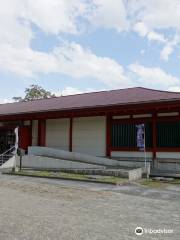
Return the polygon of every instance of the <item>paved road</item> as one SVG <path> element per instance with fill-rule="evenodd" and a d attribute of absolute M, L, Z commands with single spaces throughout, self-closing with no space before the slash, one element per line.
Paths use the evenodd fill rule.
<path fill-rule="evenodd" d="M 106 185 L 68 181 L 62 181 L 12 176 L 0 175 L 0 240 L 44 240 L 48 239 L 57 240 L 106 240 L 153 239 L 166 239 L 179 240 L 180 232 L 180 191 L 179 187 L 175 187 L 161 191 L 154 190 L 132 185 L 117 187 Z M 140 237 L 135 235 L 134 230 L 138 226 L 148 229 L 173 229 L 173 233 L 165 234 L 144 234 Z"/>

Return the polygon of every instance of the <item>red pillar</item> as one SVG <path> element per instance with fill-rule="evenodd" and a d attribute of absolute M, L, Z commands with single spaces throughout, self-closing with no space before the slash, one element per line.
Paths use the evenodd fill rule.
<path fill-rule="evenodd" d="M 111 157 L 111 121 L 112 117 L 108 114 L 107 116 L 106 114 L 106 155 L 107 157 Z"/>
<path fill-rule="evenodd" d="M 44 120 L 38 120 L 38 146 L 45 146 L 46 144 L 46 120 L 42 119 Z"/>
<path fill-rule="evenodd" d="M 157 141 L 157 135 L 156 122 L 157 122 L 156 119 L 156 113 L 154 113 L 153 116 L 152 129 L 153 127 L 153 160 L 156 159 L 156 155 Z"/>
<path fill-rule="evenodd" d="M 70 122 L 69 131 L 69 151 L 72 152 L 72 138 L 73 124 L 73 118 L 70 118 Z"/>

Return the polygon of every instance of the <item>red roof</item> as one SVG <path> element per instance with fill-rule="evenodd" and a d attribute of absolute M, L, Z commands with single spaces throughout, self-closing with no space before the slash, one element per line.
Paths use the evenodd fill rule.
<path fill-rule="evenodd" d="M 74 95 L 57 97 L 46 99 L 37 100 L 26 102 L 19 102 L 3 104 L 0 105 L 0 115 L 13 115 L 27 113 L 38 112 L 55 111 L 68 110 L 88 108 L 110 106 L 117 105 L 138 104 L 152 102 L 156 102 L 169 101 L 180 100 L 180 93 L 171 92 L 165 91 L 154 90 L 140 87 L 123 89 L 116 90 L 106 91 L 87 93 Z"/>

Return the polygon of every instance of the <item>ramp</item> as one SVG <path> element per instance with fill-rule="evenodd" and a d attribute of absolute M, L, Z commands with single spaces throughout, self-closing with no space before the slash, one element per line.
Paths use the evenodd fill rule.
<path fill-rule="evenodd" d="M 46 157 L 64 160 L 68 160 L 69 161 L 85 163 L 108 167 L 117 167 L 121 166 L 119 161 L 107 158 L 99 157 L 94 156 L 80 153 L 74 152 L 70 152 L 62 150 L 52 148 L 44 147 L 29 147 L 28 150 L 28 154 L 31 155 Z"/>

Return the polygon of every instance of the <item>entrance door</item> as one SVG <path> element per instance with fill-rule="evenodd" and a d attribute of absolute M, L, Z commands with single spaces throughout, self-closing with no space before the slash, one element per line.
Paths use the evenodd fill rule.
<path fill-rule="evenodd" d="M 4 153 L 6 151 L 12 147 L 13 145 L 14 147 L 15 141 L 15 137 L 14 130 L 12 129 L 0 128 L 0 154 Z"/>
<path fill-rule="evenodd" d="M 32 139 L 31 138 L 31 127 L 27 126 L 22 126 L 24 127 L 20 127 L 19 130 L 19 147 L 25 150 L 29 149 L 28 148 L 28 146 L 31 146 Z"/>

